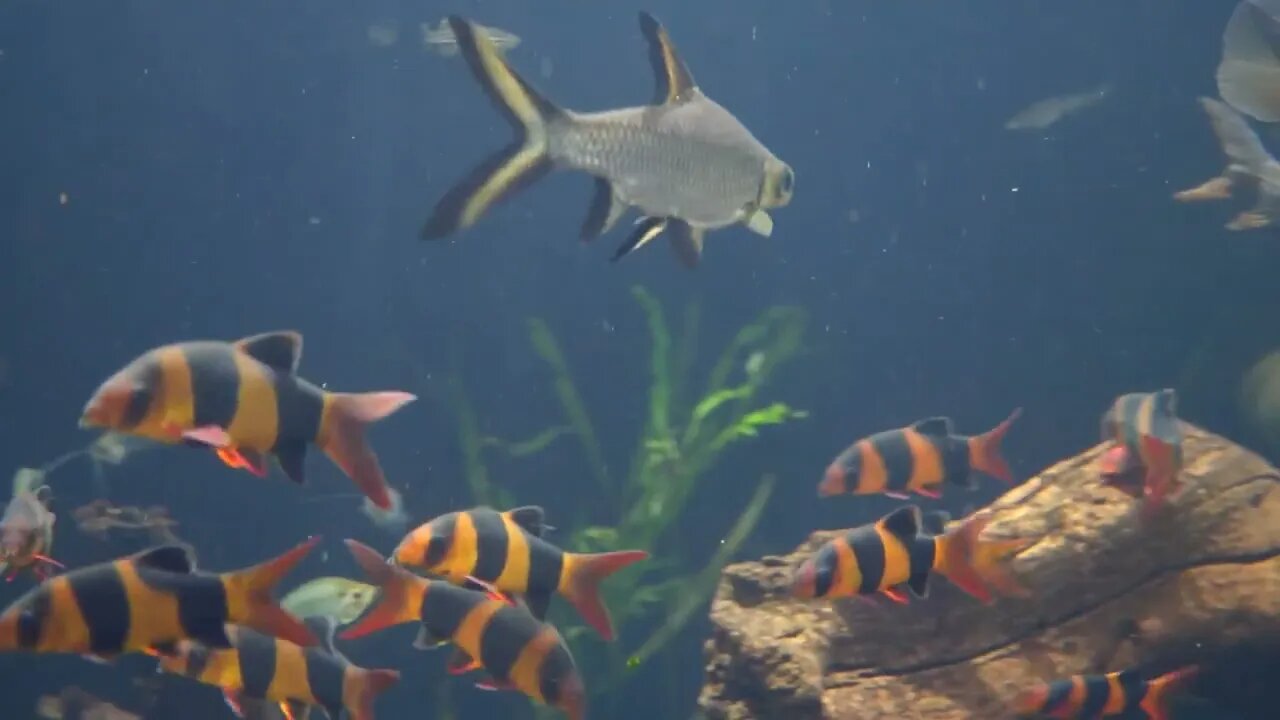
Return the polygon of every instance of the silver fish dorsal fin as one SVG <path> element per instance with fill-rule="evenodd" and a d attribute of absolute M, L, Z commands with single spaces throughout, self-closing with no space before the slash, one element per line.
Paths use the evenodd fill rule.
<path fill-rule="evenodd" d="M 642 11 L 639 16 L 641 30 L 649 46 L 649 58 L 655 74 L 656 84 L 655 96 L 653 104 L 661 105 L 686 102 L 698 95 L 698 88 L 689 70 L 678 54 L 666 30 L 658 20 L 648 13 Z"/>

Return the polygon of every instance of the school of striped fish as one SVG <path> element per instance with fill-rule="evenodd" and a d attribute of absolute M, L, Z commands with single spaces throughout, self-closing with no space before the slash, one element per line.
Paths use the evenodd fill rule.
<path fill-rule="evenodd" d="M 0 568 L 10 581 L 25 573 L 35 585 L 0 614 L 0 652 L 74 654 L 102 664 L 132 653 L 154 656 L 163 672 L 217 687 L 240 717 L 303 719 L 316 709 L 335 719 L 372 720 L 378 696 L 401 679 L 397 669 L 355 666 L 335 644 L 407 623 L 418 627 L 415 648 L 450 647 L 449 674 L 483 673 L 476 686 L 520 693 L 575 720 L 587 717 L 587 689 L 564 636 L 545 618 L 555 598 L 565 603 L 606 643 L 616 635 L 600 587 L 611 575 L 649 558 L 644 548 L 594 554 L 569 552 L 553 543 L 543 507 L 464 507 L 411 528 L 387 555 L 349 538 L 344 542 L 364 578 L 314 577 L 278 601 L 276 591 L 286 576 L 322 541 L 317 535 L 245 569 L 215 570 L 199 567 L 194 549 L 177 540 L 164 509 L 115 508 L 102 500 L 76 511 L 83 532 L 162 528 L 170 540 L 109 562 L 65 569 L 52 550 L 56 517 L 46 476 L 70 456 L 89 455 L 97 472 L 142 447 L 184 446 L 211 453 L 228 467 L 266 478 L 275 466 L 289 482 L 305 486 L 304 457 L 313 446 L 352 480 L 374 519 L 407 522 L 400 495 L 389 485 L 366 432 L 417 398 L 401 390 L 338 392 L 307 381 L 301 374 L 303 337 L 295 331 L 273 331 L 233 340 L 181 341 L 147 350 L 107 376 L 85 403 L 80 426 L 104 432 L 98 441 L 43 468 L 21 470 L 0 521 Z M 698 266 L 708 232 L 740 225 L 764 237 L 774 232 L 770 212 L 788 206 L 794 192 L 795 172 L 698 86 L 663 25 L 643 11 L 638 18 L 657 84 L 650 104 L 592 112 L 571 111 L 550 101 L 511 67 L 505 54 L 521 43 L 513 33 L 453 16 L 423 30 L 425 44 L 443 57 L 459 56 L 512 127 L 515 139 L 444 193 L 421 230 L 426 240 L 453 236 L 473 226 L 496 205 L 556 168 L 591 175 L 595 189 L 580 231 L 585 241 L 607 234 L 628 211 L 639 216 L 612 256 L 616 261 L 664 236 L 683 266 Z M 905 604 L 928 595 L 935 575 L 982 604 L 1037 593 L 1018 579 L 1010 561 L 1037 539 L 991 537 L 985 508 L 958 518 L 908 502 L 872 523 L 842 532 L 824 543 L 793 570 L 791 595 L 820 603 L 849 598 Z M 1257 186 L 1259 202 L 1227 225 L 1236 231 L 1268 226 L 1280 208 L 1280 168 L 1243 117 L 1280 121 L 1280 0 L 1241 0 L 1226 29 L 1218 82 L 1223 100 L 1201 99 L 1229 163 L 1221 175 L 1174 197 L 1183 201 L 1226 198 L 1240 184 Z M 992 428 L 973 436 L 959 433 L 950 417 L 933 417 L 868 434 L 835 455 L 817 482 L 818 496 L 873 495 L 920 501 L 938 499 L 947 488 L 973 489 L 981 476 L 1016 483 L 1001 447 L 1022 412 L 1017 408 Z M 1122 394 L 1102 413 L 1098 481 L 1132 499 L 1136 522 L 1153 522 L 1184 489 L 1181 421 L 1173 388 Z M 1168 720 L 1169 700 L 1197 675 L 1193 665 L 1150 677 L 1135 669 L 1046 680 L 1009 699 L 1011 713 L 1060 718 L 1135 717 Z M 1009 129 L 1039 130 L 1103 100 L 1110 86 L 1036 103 L 1006 123 Z M 66 707 L 91 704 L 92 697 L 77 688 L 41 702 L 44 717 L 75 717 Z M 395 42 L 395 34 L 379 26 L 374 44 Z"/>

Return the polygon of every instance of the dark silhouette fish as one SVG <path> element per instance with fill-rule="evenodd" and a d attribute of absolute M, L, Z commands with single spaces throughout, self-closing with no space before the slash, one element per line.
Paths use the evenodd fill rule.
<path fill-rule="evenodd" d="M 486 32 L 470 21 L 454 16 L 448 19 L 461 53 L 479 82 L 514 127 L 518 139 L 477 168 L 441 199 L 421 232 L 425 239 L 441 238 L 471 226 L 496 203 L 557 167 L 583 171 L 595 177 L 595 194 L 580 234 L 587 240 L 608 231 L 628 208 L 637 208 L 644 216 L 613 258 L 617 260 L 665 232 L 680 260 L 689 268 L 699 263 L 705 232 L 741 223 L 767 237 L 773 229 L 767 210 L 789 204 L 794 188 L 794 172 L 756 139 L 731 113 L 705 95 L 698 87 L 661 24 L 647 13 L 640 13 L 640 26 L 648 44 L 659 87 L 653 105 L 579 114 L 559 107 L 540 95 L 509 66 Z"/>

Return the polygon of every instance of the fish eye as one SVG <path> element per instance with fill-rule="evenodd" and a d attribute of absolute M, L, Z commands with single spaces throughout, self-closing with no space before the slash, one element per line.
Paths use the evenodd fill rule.
<path fill-rule="evenodd" d="M 794 173 L 789 168 L 784 170 L 780 182 L 780 188 L 783 193 L 789 194 L 793 191 L 794 181 Z"/>
<path fill-rule="evenodd" d="M 31 647 L 37 644 L 40 634 L 40 617 L 34 608 L 28 608 L 21 611 L 18 617 L 17 625 L 19 644 L 22 647 Z"/>

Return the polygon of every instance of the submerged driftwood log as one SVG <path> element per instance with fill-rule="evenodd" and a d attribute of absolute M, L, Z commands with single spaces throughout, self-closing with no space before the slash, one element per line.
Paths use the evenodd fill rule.
<path fill-rule="evenodd" d="M 1097 465 L 1105 445 L 1055 465 L 993 502 L 989 537 L 1034 537 L 1038 541 L 1013 560 L 1013 572 L 1034 593 L 1028 598 L 1004 598 L 986 607 L 942 581 L 933 582 L 930 597 L 902 606 L 873 607 L 853 600 L 797 601 L 787 597 L 792 567 L 833 532 L 817 532 L 791 555 L 727 566 L 710 612 L 714 630 L 706 648 L 709 662 L 699 705 L 711 720 L 829 718 L 833 719 L 912 718 L 939 720 L 1009 717 L 1008 701 L 1019 689 L 1040 680 L 1152 662 L 1193 661 L 1266 636 L 1280 635 L 1280 491 L 1280 475 L 1259 457 L 1225 439 L 1187 425 L 1183 492 L 1160 514 L 1144 524 L 1137 501 L 1100 481 Z"/>

